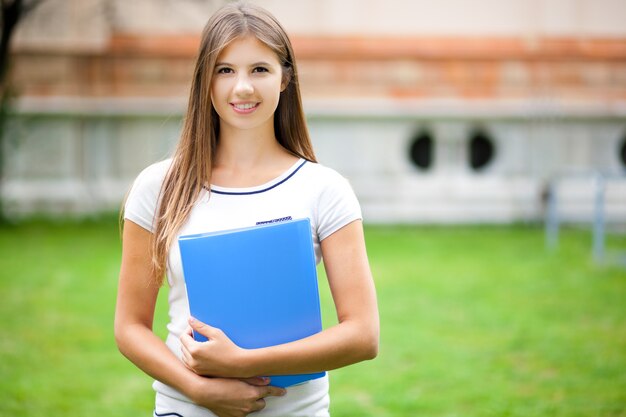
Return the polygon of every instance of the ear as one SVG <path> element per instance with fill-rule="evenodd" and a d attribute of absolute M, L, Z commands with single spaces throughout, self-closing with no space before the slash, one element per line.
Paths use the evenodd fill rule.
<path fill-rule="evenodd" d="M 287 87 L 291 81 L 292 75 L 292 68 L 283 66 L 282 69 L 281 93 L 284 92 Z"/>

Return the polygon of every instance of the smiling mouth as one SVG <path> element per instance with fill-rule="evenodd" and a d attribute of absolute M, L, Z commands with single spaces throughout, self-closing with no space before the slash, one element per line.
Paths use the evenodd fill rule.
<path fill-rule="evenodd" d="M 258 107 L 260 103 L 231 103 L 231 105 L 235 110 L 236 111 L 240 113 L 245 113 L 250 112 L 257 108 Z"/>

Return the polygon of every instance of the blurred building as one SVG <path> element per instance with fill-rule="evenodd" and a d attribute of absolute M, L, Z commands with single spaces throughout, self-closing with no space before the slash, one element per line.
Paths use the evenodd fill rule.
<path fill-rule="evenodd" d="M 496 222 L 533 221 L 543 218 L 548 187 L 555 178 L 560 178 L 558 193 L 562 209 L 575 216 L 587 216 L 593 207 L 596 172 L 606 173 L 606 212 L 609 219 L 626 221 L 626 25 L 626 2 L 619 0 L 443 0 L 436 2 L 397 0 L 257 0 L 275 14 L 290 33 L 296 51 L 309 126 L 320 161 L 349 177 L 362 203 L 365 216 L 371 222 Z M 145 166 L 168 155 L 177 139 L 201 29 L 209 15 L 225 1 L 195 0 L 47 0 L 22 22 L 13 44 L 13 79 L 20 95 L 8 132 L 11 139 L 4 192 L 10 209 L 20 214 L 36 211 L 83 213 L 117 208 L 132 179 Z"/>

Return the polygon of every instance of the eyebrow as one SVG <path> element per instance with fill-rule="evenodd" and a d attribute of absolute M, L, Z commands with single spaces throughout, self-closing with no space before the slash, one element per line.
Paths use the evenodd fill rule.
<path fill-rule="evenodd" d="M 260 61 L 258 62 L 257 62 L 250 64 L 250 67 L 263 66 L 271 66 L 273 65 L 269 63 L 264 61 Z M 232 64 L 227 62 L 218 62 L 214 65 L 217 67 L 218 66 L 227 66 L 231 67 L 236 66 Z"/>

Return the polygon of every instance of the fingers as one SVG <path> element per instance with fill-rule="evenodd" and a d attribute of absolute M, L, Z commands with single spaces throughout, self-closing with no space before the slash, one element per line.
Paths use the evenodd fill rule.
<path fill-rule="evenodd" d="M 204 336 L 207 341 L 199 341 L 194 339 L 188 332 L 180 336 L 182 359 L 186 366 L 194 371 L 198 375 L 230 377 L 240 377 L 247 376 L 245 370 L 240 367 L 242 360 L 245 359 L 245 350 L 241 348 L 234 343 L 219 329 L 206 324 L 194 318 L 190 318 L 189 323 L 197 340 L 199 335 Z"/>
<path fill-rule="evenodd" d="M 189 351 L 192 345 L 196 343 L 191 334 L 185 332 L 180 337 L 182 357 L 183 362 L 187 365 L 187 364 L 192 358 L 192 357 Z"/>
<path fill-rule="evenodd" d="M 195 339 L 193 337 L 193 332 L 191 328 L 192 327 L 188 327 L 185 332 L 181 335 L 179 339 L 180 339 L 183 350 L 189 350 L 191 346 L 195 343 L 196 343 Z"/>
<path fill-rule="evenodd" d="M 283 396 L 287 393 L 286 389 L 274 386 L 269 385 L 271 381 L 270 377 L 254 377 L 250 378 L 245 378 L 240 380 L 249 384 L 261 388 L 265 387 L 259 391 L 260 399 L 269 396 Z"/>
<path fill-rule="evenodd" d="M 254 411 L 258 411 L 263 409 L 266 405 L 265 398 L 271 396 L 282 396 L 286 395 L 287 391 L 282 388 L 270 386 L 267 386 L 260 390 L 261 397 L 256 400 L 254 404 Z"/>
<path fill-rule="evenodd" d="M 181 360 L 185 366 L 189 369 L 193 371 L 193 369 L 190 365 L 190 363 L 193 359 L 191 355 L 187 349 L 183 346 L 181 348 L 182 357 L 181 355 Z"/>
<path fill-rule="evenodd" d="M 282 388 L 274 386 L 270 386 L 271 382 L 271 377 L 252 377 L 250 378 L 241 378 L 240 380 L 254 386 L 261 387 L 267 386 L 268 389 L 264 391 L 260 391 L 261 397 L 272 396 L 281 396 L 285 395 L 287 391 Z"/>
<path fill-rule="evenodd" d="M 193 328 L 189 325 L 186 330 L 181 335 L 179 339 L 181 343 L 182 361 L 186 367 L 193 371 L 197 373 L 193 365 L 196 361 L 192 352 L 195 350 L 198 343 L 202 343 L 195 340 L 193 336 Z M 195 320 L 196 322 L 209 328 L 211 327 Z"/>
<path fill-rule="evenodd" d="M 253 411 L 259 411 L 265 408 L 266 404 L 266 402 L 262 397 L 254 402 Z"/>
<path fill-rule="evenodd" d="M 239 379 L 242 381 L 255 386 L 264 386 L 269 384 L 270 382 L 270 378 L 266 377 L 253 377 L 249 378 L 245 378 Z"/>
<path fill-rule="evenodd" d="M 264 393 L 262 397 L 263 398 L 270 396 L 283 396 L 287 393 L 286 389 L 278 387 L 272 386 L 268 386 L 264 388 Z"/>
<path fill-rule="evenodd" d="M 181 360 L 186 367 L 191 370 L 197 374 L 199 374 L 199 370 L 195 368 L 197 367 L 198 361 L 195 355 L 197 355 L 199 350 L 198 346 L 202 344 L 202 342 L 198 342 L 194 339 L 190 333 L 185 333 L 180 336 L 181 347 L 180 345 L 181 355 Z"/>

